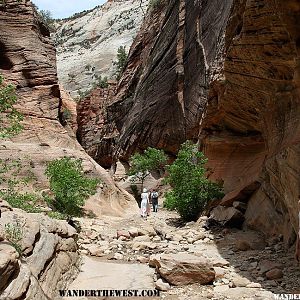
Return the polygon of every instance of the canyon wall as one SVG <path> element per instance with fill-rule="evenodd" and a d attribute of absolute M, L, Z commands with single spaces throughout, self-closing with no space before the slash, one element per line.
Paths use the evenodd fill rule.
<path fill-rule="evenodd" d="M 280 1 L 251 1 L 235 2 L 227 25 L 224 62 L 224 66 L 210 84 L 207 111 L 201 124 L 201 146 L 209 161 L 209 166 L 213 169 L 212 178 L 223 178 L 226 194 L 221 204 L 229 206 L 236 200 L 248 201 L 248 208 L 245 216 L 247 224 L 268 234 L 283 233 L 287 243 L 292 243 L 295 237 L 293 233 L 298 227 L 298 216 L 297 203 L 300 185 L 300 134 L 299 53 L 300 5 L 298 1 L 287 0 L 284 4 Z"/>
<path fill-rule="evenodd" d="M 58 69 L 58 77 L 60 82 L 73 98 L 79 97 L 78 91 L 83 92 L 93 87 L 93 83 L 96 83 L 98 76 L 114 78 L 115 68 L 113 64 L 117 57 L 117 51 L 120 46 L 125 46 L 128 53 L 131 44 L 139 29 L 148 5 L 149 0 L 110 0 L 102 5 L 100 5 L 89 11 L 79 13 L 72 17 L 56 22 L 57 29 L 53 36 L 57 51 Z"/>
<path fill-rule="evenodd" d="M 197 141 L 209 160 L 210 178 L 224 180 L 225 196 L 221 204 L 230 207 L 236 200 L 248 202 L 245 224 L 269 235 L 282 233 L 288 245 L 293 242 L 298 225 L 296 204 L 299 193 L 299 65 L 299 2 L 290 0 L 283 5 L 280 1 L 247 0 L 239 1 L 197 1 L 161 1 L 161 8 L 151 10 L 131 48 L 126 69 L 116 89 L 116 95 L 108 98 L 105 108 L 93 113 L 104 120 L 100 125 L 83 122 L 79 127 L 87 129 L 89 142 L 82 145 L 88 150 L 91 146 L 111 160 L 106 166 L 118 159 L 127 160 L 132 153 L 150 146 L 163 149 L 170 155 L 176 155 L 180 144 L 187 139 Z M 100 139 L 92 141 L 93 131 L 99 136 L 110 137 L 109 143 Z M 86 110 L 82 104 L 80 110 Z"/>
<path fill-rule="evenodd" d="M 44 173 L 47 162 L 65 156 L 82 159 L 84 171 L 100 179 L 102 183 L 99 187 L 96 194 L 87 201 L 85 209 L 97 215 L 118 215 L 123 214 L 126 208 L 135 205 L 135 200 L 124 191 L 117 187 L 107 172 L 88 156 L 76 140 L 74 135 L 70 137 L 66 128 L 62 126 L 62 114 L 64 109 L 57 79 L 56 70 L 55 49 L 51 41 L 48 29 L 37 17 L 31 1 L 25 0 L 19 1 L 7 0 L 0 4 L 0 72 L 8 83 L 13 83 L 16 87 L 18 100 L 16 107 L 24 116 L 23 126 L 24 130 L 14 138 L 0 141 L 0 154 L 1 160 L 30 160 L 32 175 L 36 179 L 32 185 L 38 194 L 49 189 L 49 182 Z M 58 223 L 40 214 L 27 214 L 17 209 L 13 211 L 9 208 L 7 213 L 3 213 L 3 204 L 0 198 L 2 214 L 0 241 L 1 241 L 0 258 L 3 263 L 0 268 L 1 278 L 0 291 L 5 299 L 12 298 L 36 299 L 45 299 L 46 295 L 52 299 L 54 291 L 65 284 L 71 276 L 65 274 L 70 270 L 74 270 L 78 256 L 74 239 L 75 232 L 69 234 L 70 228 L 63 221 Z M 12 247 L 8 246 L 7 242 L 2 242 L 5 223 L 15 223 L 17 219 L 24 220 L 23 224 L 30 232 L 23 238 L 30 248 L 22 261 Z"/>

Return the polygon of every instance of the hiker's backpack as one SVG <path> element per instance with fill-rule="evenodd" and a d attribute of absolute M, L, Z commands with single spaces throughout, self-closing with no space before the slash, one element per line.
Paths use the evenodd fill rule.
<path fill-rule="evenodd" d="M 158 199 L 158 193 L 157 192 L 153 192 L 151 196 L 152 196 L 152 199 Z"/>

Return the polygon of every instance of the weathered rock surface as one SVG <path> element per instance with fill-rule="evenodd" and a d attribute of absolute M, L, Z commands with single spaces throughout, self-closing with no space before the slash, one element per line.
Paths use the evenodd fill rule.
<path fill-rule="evenodd" d="M 150 258 L 149 265 L 156 268 L 161 276 L 170 283 L 174 285 L 184 285 L 194 283 L 206 284 L 210 283 L 214 280 L 215 276 L 215 272 L 210 263 L 206 258 L 184 253 L 178 253 L 176 254 L 172 254 L 156 256 Z"/>
<path fill-rule="evenodd" d="M 159 13 L 154 11 L 146 18 L 136 39 L 131 48 L 127 67 L 117 89 L 117 93 L 108 106 L 105 115 L 99 110 L 99 117 L 109 121 L 110 126 L 92 126 L 98 135 L 113 137 L 109 144 L 95 141 L 93 145 L 99 153 L 104 153 L 114 161 L 120 158 L 127 160 L 132 152 L 151 146 L 164 149 L 170 154 L 176 154 L 180 144 L 187 139 L 200 140 L 201 149 L 209 159 L 210 179 L 224 179 L 225 196 L 220 205 L 231 207 L 236 200 L 248 204 L 245 215 L 246 225 L 270 235 L 282 233 L 286 244 L 292 244 L 298 224 L 296 204 L 299 193 L 300 156 L 299 141 L 300 134 L 299 109 L 299 6 L 297 0 L 289 0 L 284 4 L 280 1 L 254 0 L 232 1 L 191 1 L 177 0 L 164 3 Z"/>
<path fill-rule="evenodd" d="M 48 297 L 54 299 L 58 289 L 63 289 L 76 276 L 79 260 L 79 256 L 75 239 L 77 235 L 76 230 L 64 221 L 57 221 L 40 214 L 29 214 L 17 209 L 3 213 L 0 219 L 0 228 L 5 231 L 5 225 L 9 224 L 20 230 L 20 241 L 17 242 L 22 252 L 22 260 L 20 260 L 20 256 L 10 242 L 8 233 L 5 234 L 6 239 L 0 243 L 0 274 L 1 278 L 0 289 L 0 299 L 17 299 L 21 298 L 32 299 L 44 299 Z"/>
<path fill-rule="evenodd" d="M 249 0 L 247 1 L 233 1 L 231 16 L 226 30 L 225 43 L 224 66 L 218 69 L 210 84 L 207 111 L 201 126 L 201 137 L 202 149 L 209 159 L 209 165 L 212 169 L 211 178 L 223 178 L 226 193 L 224 205 L 231 205 L 236 200 L 248 201 L 248 207 L 245 216 L 245 223 L 252 228 L 260 230 L 270 236 L 277 233 L 283 233 L 286 243 L 291 243 L 293 232 L 292 227 L 296 231 L 298 227 L 296 203 L 299 193 L 300 156 L 299 139 L 300 135 L 299 76 L 299 34 L 300 24 L 298 16 L 299 12 L 299 2 L 292 0 L 286 2 Z"/>
<path fill-rule="evenodd" d="M 72 97 L 78 97 L 78 90 L 84 91 L 91 88 L 93 82 L 96 82 L 96 76 L 113 76 L 115 69 L 112 62 L 116 60 L 118 47 L 125 46 L 127 52 L 138 31 L 144 15 L 147 10 L 148 0 L 125 0 L 110 0 L 110 1 L 89 11 L 61 21 L 57 25 L 58 27 L 53 37 L 57 48 L 58 73 L 59 81 L 63 84 L 67 91 L 71 93 Z"/>
<path fill-rule="evenodd" d="M 38 19 L 30 1 L 20 1 L 8 0 L 0 6 L 0 24 L 1 28 L 0 35 L 0 71 L 7 81 L 16 85 L 18 101 L 16 107 L 24 116 L 24 130 L 17 136 L 10 141 L 0 141 L 0 153 L 1 159 L 22 159 L 26 157 L 33 162 L 32 172 L 38 180 L 36 184 L 40 190 L 48 189 L 48 181 L 44 174 L 46 163 L 51 160 L 66 156 L 71 156 L 75 158 L 81 158 L 86 172 L 101 179 L 103 188 L 99 188 L 97 194 L 90 198 L 86 205 L 87 210 L 91 210 L 96 214 L 121 214 L 124 208 L 131 203 L 135 204 L 135 200 L 116 186 L 110 176 L 88 156 L 74 138 L 68 135 L 68 129 L 61 126 L 63 112 L 65 107 L 62 103 L 56 73 L 55 49 L 51 41 L 48 29 Z M 69 107 L 70 111 L 75 109 Z"/>

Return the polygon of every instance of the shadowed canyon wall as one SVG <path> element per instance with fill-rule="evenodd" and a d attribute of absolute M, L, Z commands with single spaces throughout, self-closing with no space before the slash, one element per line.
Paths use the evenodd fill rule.
<path fill-rule="evenodd" d="M 131 48 L 126 69 L 117 87 L 116 95 L 107 98 L 105 109 L 93 113 L 104 120 L 99 126 L 93 122 L 82 122 L 79 137 L 85 139 L 83 131 L 109 137 L 109 143 L 100 139 L 93 140 L 91 135 L 88 143 L 82 143 L 85 149 L 94 149 L 111 159 L 106 167 L 119 158 L 127 160 L 133 152 L 151 146 L 163 149 L 174 156 L 180 144 L 187 139 L 198 140 L 201 148 L 209 159 L 210 178 L 224 180 L 225 196 L 221 204 L 230 207 L 235 200 L 248 202 L 245 224 L 269 234 L 282 233 L 289 244 L 293 242 L 298 225 L 296 204 L 299 192 L 299 171 L 300 166 L 299 145 L 299 20 L 300 6 L 298 1 L 290 0 L 284 3 L 275 0 L 195 1 L 164 1 L 159 11 L 153 10 L 146 18 L 138 35 Z M 78 109 L 89 115 L 83 104 Z"/>

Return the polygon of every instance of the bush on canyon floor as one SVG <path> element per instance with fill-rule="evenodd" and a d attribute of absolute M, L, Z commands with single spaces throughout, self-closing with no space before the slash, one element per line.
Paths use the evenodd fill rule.
<path fill-rule="evenodd" d="M 134 176 L 133 179 L 134 181 L 137 180 L 141 181 L 142 187 L 143 190 L 143 185 L 146 177 L 150 174 L 150 171 L 158 170 L 162 169 L 165 165 L 167 161 L 167 156 L 164 152 L 163 150 L 159 150 L 154 148 L 148 147 L 144 152 L 143 154 L 137 153 L 131 156 L 130 161 L 130 168 L 128 174 Z"/>
<path fill-rule="evenodd" d="M 22 209 L 28 212 L 40 212 L 41 210 L 37 204 L 43 204 L 41 197 L 37 193 L 32 191 L 32 187 L 29 187 L 29 183 L 34 183 L 37 179 L 33 173 L 31 169 L 31 160 L 23 158 L 24 159 L 11 159 L 0 159 L 0 194 L 1 198 L 9 203 L 13 207 Z"/>
<path fill-rule="evenodd" d="M 19 123 L 23 120 L 23 116 L 13 107 L 17 100 L 15 86 L 11 84 L 5 84 L 3 76 L 0 73 L 0 138 L 7 138 L 15 135 L 19 133 L 24 127 Z"/>
<path fill-rule="evenodd" d="M 209 201 L 215 198 L 219 198 L 223 196 L 222 189 L 220 185 L 209 180 L 206 176 L 206 170 L 205 165 L 207 161 L 203 153 L 198 151 L 197 146 L 190 141 L 187 141 L 181 146 L 176 159 L 173 164 L 167 167 L 168 174 L 165 180 L 171 186 L 172 190 L 166 193 L 166 198 L 164 205 L 167 209 L 177 210 L 182 218 L 187 221 L 193 221 L 197 219 Z"/>
<path fill-rule="evenodd" d="M 57 159 L 48 163 L 45 174 L 50 179 L 50 189 L 54 196 L 50 201 L 50 203 L 54 209 L 63 214 L 70 220 L 74 216 L 80 216 L 82 212 L 81 208 L 88 197 L 96 193 L 97 187 L 100 180 L 89 178 L 84 174 L 81 159 L 73 159 L 69 157 L 65 157 L 60 159 Z"/>

